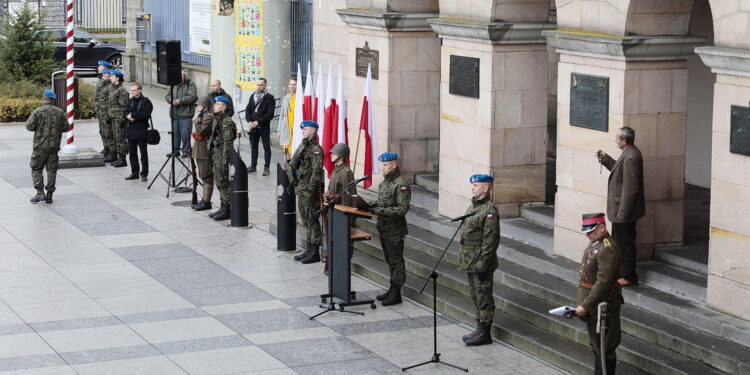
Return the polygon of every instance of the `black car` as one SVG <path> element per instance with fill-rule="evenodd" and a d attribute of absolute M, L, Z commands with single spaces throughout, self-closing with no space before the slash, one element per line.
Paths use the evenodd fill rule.
<path fill-rule="evenodd" d="M 117 69 L 121 69 L 122 63 L 122 55 L 125 50 L 125 46 L 121 44 L 105 42 L 86 32 L 81 30 L 74 30 L 74 39 L 75 65 L 76 70 L 81 69 L 96 69 L 98 65 L 97 62 L 103 60 L 110 62 Z M 66 28 L 46 28 L 46 32 L 50 34 L 52 40 L 55 47 L 55 60 L 63 63 L 66 59 Z"/>

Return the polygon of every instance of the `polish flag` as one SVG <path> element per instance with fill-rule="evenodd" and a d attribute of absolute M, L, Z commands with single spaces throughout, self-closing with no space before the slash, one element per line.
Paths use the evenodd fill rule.
<path fill-rule="evenodd" d="M 308 62 L 307 75 L 304 90 L 303 113 L 303 120 L 308 121 L 313 119 L 314 108 L 313 107 L 313 96 L 312 89 L 313 91 L 312 76 L 310 62 Z"/>
<path fill-rule="evenodd" d="M 301 67 L 299 63 L 298 64 L 297 76 L 296 101 L 295 99 L 294 115 L 292 147 L 292 155 L 301 143 L 303 138 L 302 131 L 299 125 L 303 121 L 303 100 L 299 99 L 303 97 L 303 91 L 301 83 Z"/>
<path fill-rule="evenodd" d="M 337 127 L 337 136 L 333 144 L 340 143 L 344 143 L 348 145 L 348 129 L 347 118 L 346 103 L 344 91 L 344 84 L 342 70 L 342 66 L 338 65 L 338 86 L 336 99 Z"/>
<path fill-rule="evenodd" d="M 325 138 L 322 139 L 322 143 L 321 145 L 324 151 L 324 165 L 327 171 L 327 176 L 330 177 L 334 167 L 332 162 L 330 160 L 330 150 L 335 143 L 332 143 L 332 138 L 336 136 L 337 132 L 335 130 L 337 123 L 337 119 L 335 111 L 335 100 L 332 96 L 333 92 L 332 71 L 332 67 L 329 62 L 329 66 L 325 96 L 324 121 L 324 132 Z"/>
<path fill-rule="evenodd" d="M 313 120 L 319 123 L 319 130 L 318 134 L 320 139 L 324 139 L 324 128 L 323 123 L 325 114 L 324 113 L 324 96 L 323 83 L 322 66 L 322 62 L 319 66 L 316 88 L 314 94 L 315 94 L 314 101 L 314 107 Z"/>
<path fill-rule="evenodd" d="M 371 67 L 369 64 L 364 92 L 364 96 L 360 122 L 360 131 L 364 133 L 365 145 L 364 176 L 371 176 L 375 173 L 379 173 L 379 167 L 376 161 L 378 155 L 377 144 L 376 126 L 374 112 L 374 104 L 372 92 L 372 84 Z M 372 179 L 368 179 L 363 182 L 366 190 L 372 185 Z"/>

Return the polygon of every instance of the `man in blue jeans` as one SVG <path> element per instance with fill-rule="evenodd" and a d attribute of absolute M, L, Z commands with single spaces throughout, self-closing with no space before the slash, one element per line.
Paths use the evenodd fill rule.
<path fill-rule="evenodd" d="M 262 141 L 264 152 L 264 167 L 263 176 L 268 176 L 270 172 L 271 149 L 270 142 L 270 123 L 274 115 L 275 107 L 275 97 L 266 91 L 267 86 L 267 82 L 265 78 L 260 78 L 257 82 L 257 89 L 250 98 L 247 105 L 245 113 L 246 120 L 249 128 L 248 132 L 251 148 L 251 165 L 248 169 L 248 173 L 252 173 L 256 172 L 259 149 L 258 150 L 259 140 Z"/>
<path fill-rule="evenodd" d="M 189 79 L 183 70 L 181 77 L 181 83 L 173 87 L 170 92 L 165 97 L 166 102 L 172 106 L 170 110 L 170 117 L 172 120 L 172 133 L 174 144 L 174 148 L 172 153 L 168 155 L 180 156 L 180 151 L 182 151 L 182 157 L 186 158 L 190 156 L 190 141 L 192 130 L 192 120 L 195 110 L 195 104 L 197 100 L 197 89 L 194 83 Z"/>

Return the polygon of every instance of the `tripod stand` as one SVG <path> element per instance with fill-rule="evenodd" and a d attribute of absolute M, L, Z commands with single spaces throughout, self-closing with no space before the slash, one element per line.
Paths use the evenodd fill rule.
<path fill-rule="evenodd" d="M 432 270 L 429 276 L 424 282 L 418 293 L 422 294 L 429 281 L 432 280 L 433 288 L 433 355 L 430 360 L 410 366 L 402 368 L 402 371 L 406 371 L 410 369 L 433 363 L 439 363 L 466 372 L 469 370 L 450 363 L 446 362 L 440 360 L 441 353 L 438 353 L 437 348 L 437 313 L 436 309 L 437 303 L 437 282 L 438 274 L 436 270 L 444 257 L 451 244 L 463 225 L 466 218 L 466 215 L 460 219 L 460 223 Z"/>
<path fill-rule="evenodd" d="M 174 138 L 173 134 L 175 130 L 172 124 L 172 131 L 167 132 L 169 133 L 171 141 L 171 151 L 167 156 L 167 158 L 158 171 L 157 176 L 164 180 L 168 185 L 166 197 L 169 197 L 171 188 L 174 188 L 174 192 L 179 193 L 187 193 L 192 192 L 192 188 L 187 186 L 187 182 L 191 174 L 191 169 L 181 160 L 177 157 L 174 151 Z M 179 162 L 187 172 L 186 176 L 177 183 L 176 181 L 175 164 L 175 160 Z M 170 161 L 171 163 L 170 172 L 168 177 L 162 173 L 164 169 Z M 174 104 L 170 102 L 170 120 L 174 119 Z M 174 95 L 173 91 L 174 85 L 170 85 L 170 97 L 174 99 Z M 146 189 L 150 189 L 157 179 L 154 178 Z M 186 186 L 178 186 L 186 183 Z"/>

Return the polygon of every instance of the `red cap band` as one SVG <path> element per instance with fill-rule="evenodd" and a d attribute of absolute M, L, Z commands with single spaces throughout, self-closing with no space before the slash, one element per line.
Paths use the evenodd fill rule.
<path fill-rule="evenodd" d="M 589 226 L 588 225 L 600 224 L 604 224 L 605 222 L 605 217 L 603 216 L 599 216 L 601 217 L 583 219 L 583 225 Z"/>

